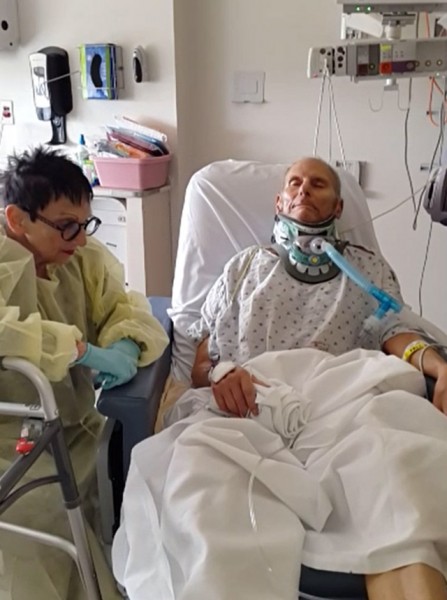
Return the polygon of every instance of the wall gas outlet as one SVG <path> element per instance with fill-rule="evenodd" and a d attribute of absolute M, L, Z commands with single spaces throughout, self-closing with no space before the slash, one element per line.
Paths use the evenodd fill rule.
<path fill-rule="evenodd" d="M 10 125 L 14 124 L 13 102 L 10 100 L 0 100 L 0 124 L 5 125 Z"/>
<path fill-rule="evenodd" d="M 307 72 L 308 78 L 313 78 L 322 77 L 326 69 L 330 75 L 334 75 L 334 49 L 331 47 L 319 47 L 309 49 Z"/>

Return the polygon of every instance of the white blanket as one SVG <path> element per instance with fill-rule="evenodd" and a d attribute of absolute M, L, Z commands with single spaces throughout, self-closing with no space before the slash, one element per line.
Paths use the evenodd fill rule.
<path fill-rule="evenodd" d="M 122 524 L 114 540 L 113 559 L 115 576 L 126 588 L 131 600 L 198 600 L 231 600 L 243 598 L 296 600 L 301 564 L 320 569 L 366 573 L 379 572 L 422 561 L 447 574 L 447 418 L 422 397 L 425 382 L 417 370 L 398 359 L 378 352 L 357 350 L 336 358 L 313 348 L 265 354 L 246 364 L 271 387 L 258 387 L 259 418 L 251 419 L 223 418 L 214 414 L 211 390 L 191 390 L 180 399 L 177 414 L 193 413 L 161 433 L 139 444 L 134 450 L 124 497 Z"/>

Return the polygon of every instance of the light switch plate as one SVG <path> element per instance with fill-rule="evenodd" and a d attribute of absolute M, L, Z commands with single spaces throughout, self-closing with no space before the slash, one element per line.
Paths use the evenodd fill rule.
<path fill-rule="evenodd" d="M 233 80 L 232 101 L 238 103 L 264 103 L 265 72 L 261 71 L 236 71 L 233 75 Z"/>

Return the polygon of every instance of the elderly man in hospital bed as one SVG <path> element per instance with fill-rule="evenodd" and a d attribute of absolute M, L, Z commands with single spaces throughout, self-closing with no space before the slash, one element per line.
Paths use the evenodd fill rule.
<path fill-rule="evenodd" d="M 78 166 L 57 152 L 39 149 L 11 158 L 4 174 L 4 209 L 0 210 L 0 357 L 11 356 L 27 359 L 40 368 L 50 380 L 64 427 L 64 432 L 86 513 L 93 527 L 97 501 L 95 487 L 96 448 L 104 420 L 95 409 L 92 369 L 96 371 L 104 388 L 114 387 L 131 379 L 139 366 L 148 364 L 160 356 L 168 341 L 162 327 L 151 314 L 146 299 L 138 294 L 125 292 L 121 276 L 121 266 L 102 244 L 89 237 L 101 223 L 91 213 L 92 189 Z M 83 599 L 85 595 L 74 562 L 62 551 L 33 542 L 19 535 L 0 531 L 0 599 L 5 600 L 40 599 L 44 600 Z M 49 485 L 29 491 L 2 514 L 1 520 L 69 538 L 69 527 L 59 486 Z M 38 403 L 37 391 L 27 379 L 17 373 L 0 370 L 0 402 Z M 15 446 L 20 433 L 20 420 L 2 416 L 0 420 L 0 472 L 4 472 L 15 458 Z M 115 582 L 103 556 L 99 542 L 90 529 L 92 549 L 103 598 L 119 598 Z M 53 458 L 47 453 L 42 455 L 27 475 L 27 479 L 47 476 L 54 472 Z"/>
<path fill-rule="evenodd" d="M 198 344 L 192 375 L 193 389 L 182 395 L 166 419 L 169 428 L 135 447 L 123 504 L 123 520 L 114 542 L 114 570 L 132 600 L 154 597 L 158 600 L 226 599 L 243 598 L 296 600 L 301 564 L 317 569 L 365 574 L 370 600 L 445 600 L 447 567 L 447 479 L 443 476 L 447 463 L 447 364 L 434 348 L 427 345 L 425 335 L 399 318 L 378 320 L 375 327 L 365 326 L 378 304 L 331 261 L 323 258 L 310 243 L 317 237 L 332 241 L 345 258 L 379 288 L 400 300 L 400 290 L 395 275 L 381 256 L 364 247 L 339 242 L 335 225 L 343 210 L 338 174 L 324 162 L 314 158 L 297 161 L 287 171 L 282 192 L 277 196 L 274 233 L 271 246 L 247 248 L 230 260 L 205 300 L 201 318 L 188 331 Z M 420 370 L 436 380 L 433 404 L 423 400 L 424 382 Z"/>

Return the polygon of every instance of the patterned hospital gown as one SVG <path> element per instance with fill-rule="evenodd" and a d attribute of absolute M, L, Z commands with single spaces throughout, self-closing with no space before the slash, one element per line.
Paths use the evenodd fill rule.
<path fill-rule="evenodd" d="M 279 257 L 268 248 L 252 247 L 239 253 L 227 263 L 222 274 L 210 290 L 202 308 L 200 319 L 190 326 L 188 333 L 197 343 L 209 336 L 209 354 L 211 358 L 234 361 L 239 364 L 266 351 L 275 351 L 307 347 L 313 347 L 338 355 L 360 346 L 369 349 L 380 349 L 384 341 L 396 334 L 409 329 L 395 318 L 371 333 L 365 333 L 364 322 L 377 308 L 377 302 L 350 280 L 344 273 L 340 273 L 332 280 L 317 284 L 310 284 L 298 281 L 289 275 L 281 263 Z M 380 256 L 356 247 L 347 247 L 344 255 L 365 277 L 400 301 L 401 295 L 398 282 L 390 267 Z"/>

